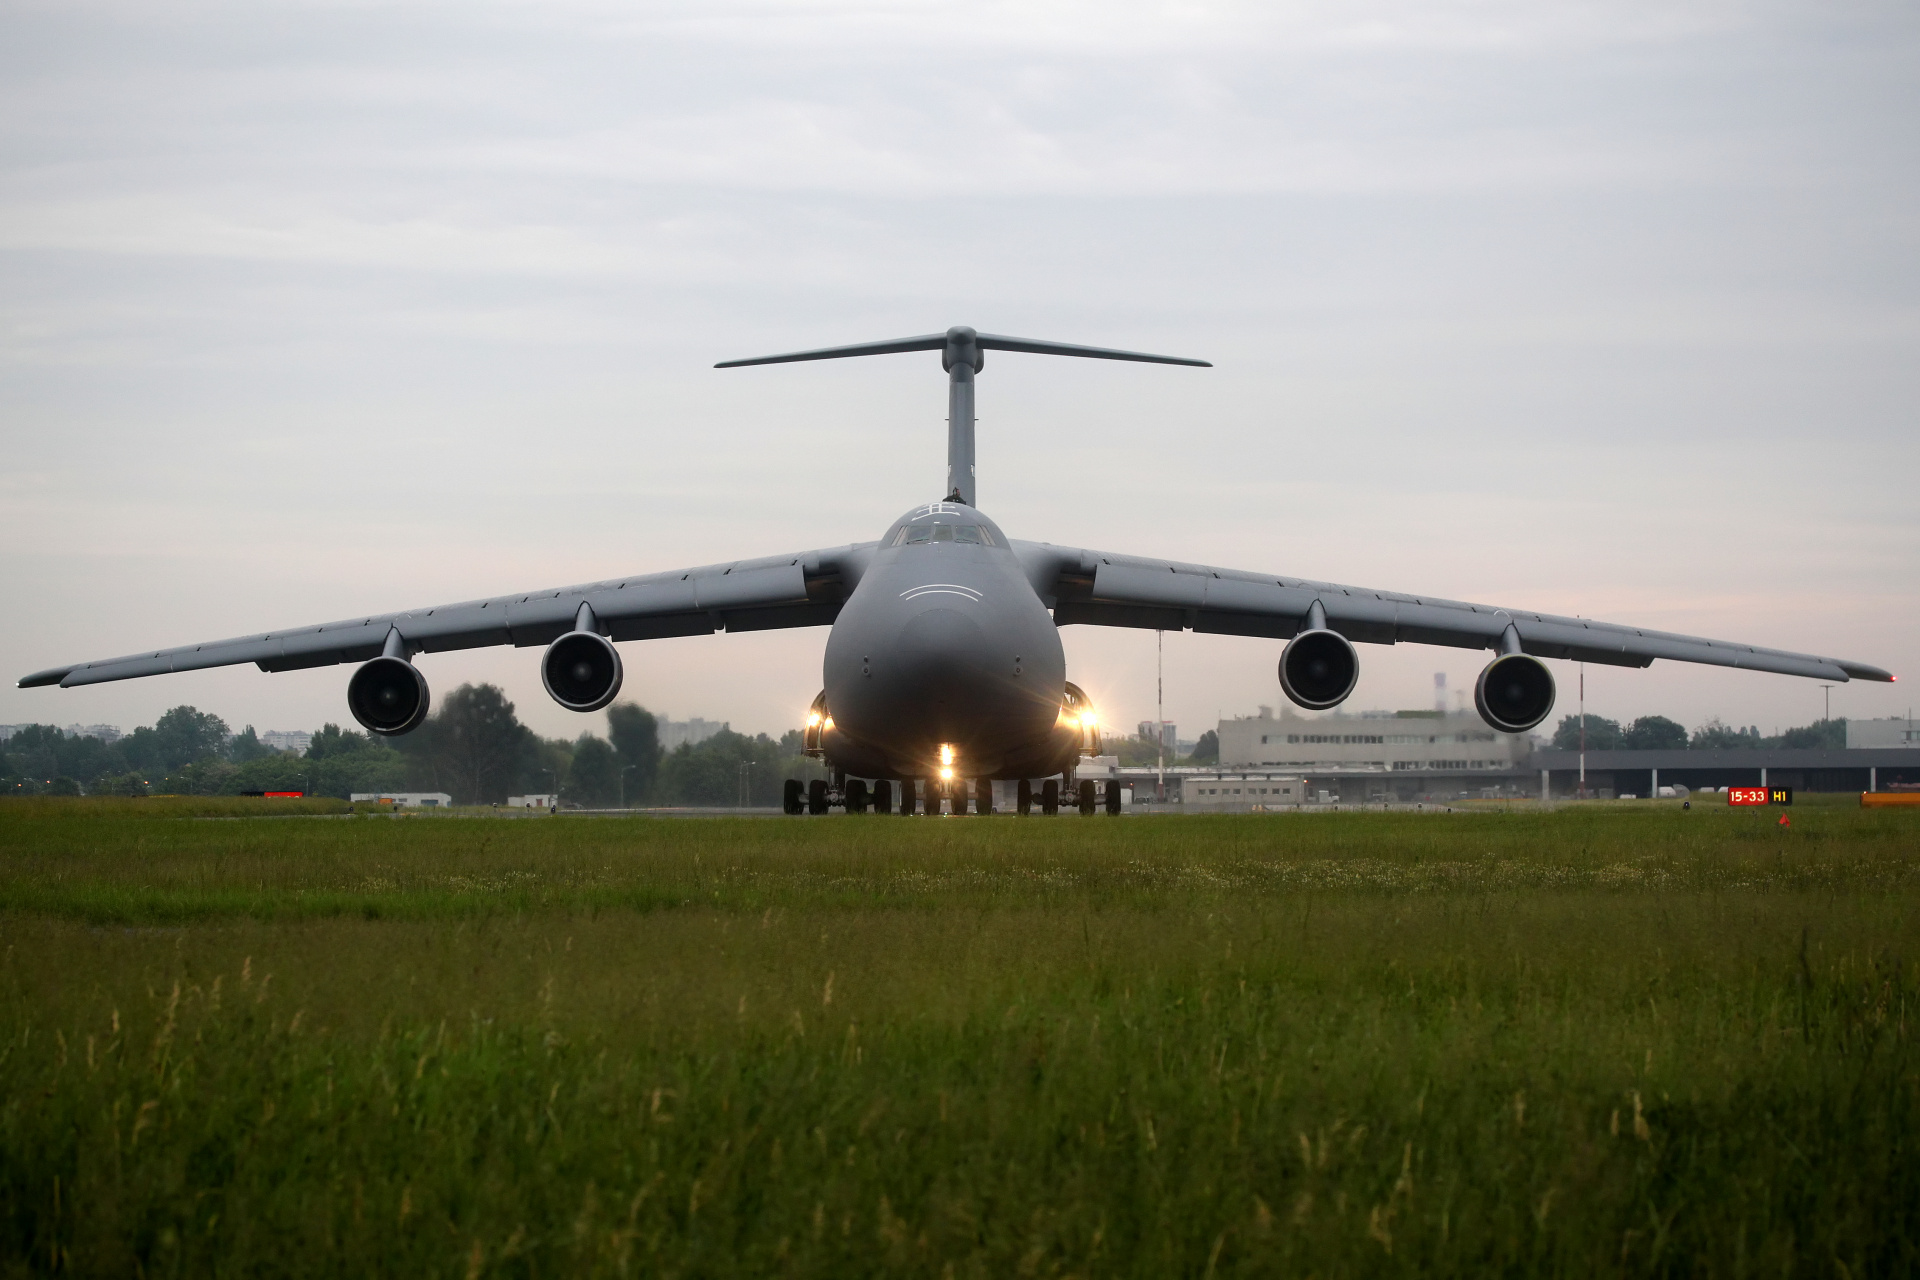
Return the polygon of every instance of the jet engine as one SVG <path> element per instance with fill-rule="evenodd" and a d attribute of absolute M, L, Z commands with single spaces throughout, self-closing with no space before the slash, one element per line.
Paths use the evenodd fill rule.
<path fill-rule="evenodd" d="M 1336 632 L 1323 628 L 1303 630 L 1287 644 L 1279 662 L 1279 679 L 1286 696 L 1297 705 L 1308 710 L 1325 710 L 1338 705 L 1350 695 L 1357 682 L 1359 666 L 1357 653 L 1347 639 Z"/>
<path fill-rule="evenodd" d="M 348 704 L 353 717 L 371 733 L 386 736 L 405 734 L 418 726 L 427 716 L 430 706 L 430 690 L 423 676 L 415 666 L 404 658 L 389 654 L 369 660 L 355 672 L 348 685 Z"/>
<path fill-rule="evenodd" d="M 1517 733 L 1532 729 L 1547 717 L 1555 702 L 1556 686 L 1549 670 L 1538 659 L 1519 653 L 1509 653 L 1497 658 L 1482 671 L 1475 686 L 1475 705 L 1482 719 L 1491 727 L 1500 732 Z"/>
<path fill-rule="evenodd" d="M 550 696 L 563 707 L 576 712 L 591 712 L 606 706 L 617 696 L 623 682 L 623 667 L 618 652 L 610 641 L 596 632 L 588 630 L 576 630 L 561 636 L 550 645 L 543 657 L 541 671 L 543 682 Z"/>

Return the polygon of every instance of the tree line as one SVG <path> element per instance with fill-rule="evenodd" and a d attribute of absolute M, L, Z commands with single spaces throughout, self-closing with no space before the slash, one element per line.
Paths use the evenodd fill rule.
<path fill-rule="evenodd" d="M 1847 718 L 1824 719 L 1771 736 L 1763 736 L 1756 726 L 1733 728 L 1714 717 L 1690 733 L 1684 726 L 1667 717 L 1656 715 L 1641 717 L 1624 726 L 1618 721 L 1589 714 L 1586 718 L 1586 750 L 1679 750 L 1845 748 Z M 1580 750 L 1582 744 L 1580 715 L 1567 715 L 1553 734 L 1552 747 L 1557 750 Z"/>
<path fill-rule="evenodd" d="M 112 744 L 47 725 L 26 726 L 0 747 L 0 794 L 232 794 L 284 790 L 345 798 L 356 792 L 437 791 L 449 793 L 456 804 L 498 804 L 514 794 L 558 794 L 564 803 L 593 807 L 656 805 L 778 805 L 783 779 L 824 777 L 820 764 L 804 756 L 799 729 L 774 738 L 724 731 L 699 743 L 661 750 L 656 716 L 631 701 L 607 708 L 605 737 L 588 732 L 572 740 L 542 738 L 516 718 L 515 706 L 496 685 L 471 683 L 453 690 L 417 730 L 398 738 L 382 738 L 326 723 L 304 752 L 278 752 L 262 743 L 252 725 L 235 734 L 219 716 L 181 705 Z"/>

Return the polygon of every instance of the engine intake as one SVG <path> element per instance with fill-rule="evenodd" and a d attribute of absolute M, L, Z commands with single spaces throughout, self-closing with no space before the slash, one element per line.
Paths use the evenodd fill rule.
<path fill-rule="evenodd" d="M 618 695 L 623 679 L 623 666 L 618 653 L 611 642 L 596 632 L 576 630 L 561 636 L 550 645 L 542 659 L 541 672 L 546 690 L 557 703 L 574 712 L 591 712 L 606 706 Z"/>
<path fill-rule="evenodd" d="M 430 706 L 430 691 L 424 677 L 414 665 L 402 657 L 385 655 L 368 661 L 355 672 L 348 685 L 348 704 L 353 717 L 371 733 L 386 736 L 405 734 L 417 727 L 427 716 Z"/>
<path fill-rule="evenodd" d="M 1535 658 L 1520 653 L 1510 653 L 1497 658 L 1482 671 L 1475 686 L 1475 705 L 1482 719 L 1491 727 L 1501 732 L 1518 733 L 1532 729 L 1548 716 L 1555 702 L 1556 686 L 1549 670 Z"/>
<path fill-rule="evenodd" d="M 1286 696 L 1297 705 L 1307 710 L 1325 710 L 1340 704 L 1351 694 L 1357 682 L 1359 667 L 1357 652 L 1346 638 L 1328 628 L 1302 631 L 1288 643 L 1279 662 L 1279 679 Z"/>

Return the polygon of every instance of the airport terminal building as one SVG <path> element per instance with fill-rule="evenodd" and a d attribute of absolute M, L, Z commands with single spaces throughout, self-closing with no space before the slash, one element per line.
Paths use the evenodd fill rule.
<path fill-rule="evenodd" d="M 1534 744 L 1528 735 L 1495 733 L 1476 713 L 1432 710 L 1373 711 L 1308 718 L 1262 706 L 1256 716 L 1221 720 L 1218 725 L 1221 782 L 1183 780 L 1181 791 L 1198 790 L 1201 804 L 1232 793 L 1237 774 L 1262 779 L 1297 778 L 1310 801 L 1325 793 L 1330 801 L 1349 803 L 1392 801 L 1408 802 L 1490 795 L 1532 795 L 1539 781 L 1528 765 Z"/>
<path fill-rule="evenodd" d="M 1312 804 L 1410 803 L 1503 798 L 1574 798 L 1582 787 L 1580 752 L 1551 750 L 1538 736 L 1495 733 L 1473 712 L 1381 711 L 1306 717 L 1261 707 L 1258 715 L 1219 721 L 1219 764 L 1170 768 L 1165 773 L 1166 801 L 1190 810 L 1244 810 Z M 1847 748 L 1636 751 L 1588 751 L 1585 758 L 1585 794 L 1600 799 L 1655 796 L 1661 787 L 1785 786 L 1807 791 L 1866 791 L 1920 787 L 1920 731 L 1905 719 L 1849 721 Z M 1090 772 L 1117 777 L 1143 802 L 1154 798 L 1160 778 L 1153 767 L 1120 767 L 1104 764 Z"/>

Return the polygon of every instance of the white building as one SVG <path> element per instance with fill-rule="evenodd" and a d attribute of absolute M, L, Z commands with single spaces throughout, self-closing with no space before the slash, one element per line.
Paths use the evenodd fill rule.
<path fill-rule="evenodd" d="M 257 737 L 261 744 L 277 751 L 304 755 L 310 746 L 312 735 L 310 731 L 292 731 L 272 730 L 257 733 Z"/>
<path fill-rule="evenodd" d="M 1307 773 L 1377 773 L 1391 777 L 1406 775 L 1511 772 L 1525 768 L 1532 745 L 1527 734 L 1503 734 L 1493 731 L 1475 713 L 1416 710 L 1343 713 L 1306 717 L 1285 708 L 1277 718 L 1270 707 L 1260 707 L 1258 715 L 1219 721 L 1220 769 L 1267 768 Z"/>
<path fill-rule="evenodd" d="M 370 793 L 351 793 L 350 800 L 354 802 L 389 802 L 398 807 L 450 807 L 452 802 L 449 793 L 374 792 Z"/>
<path fill-rule="evenodd" d="M 1858 720 L 1849 718 L 1846 725 L 1846 747 L 1850 749 L 1863 748 L 1899 748 L 1920 746 L 1920 721 L 1910 717 L 1894 717 L 1879 719 Z"/>
<path fill-rule="evenodd" d="M 529 794 L 508 797 L 506 804 L 509 808 L 542 810 L 556 807 L 560 798 L 555 794 Z"/>
<path fill-rule="evenodd" d="M 662 751 L 671 751 L 682 745 L 696 745 L 730 728 L 730 722 L 714 722 L 695 717 L 685 721 L 675 721 L 662 719 L 657 722 L 657 735 Z"/>
<path fill-rule="evenodd" d="M 1189 809 L 1203 810 L 1210 808 L 1244 810 L 1267 806 L 1291 806 L 1309 802 L 1316 798 L 1308 794 L 1305 781 L 1301 777 L 1252 772 L 1216 772 L 1194 774 L 1184 772 L 1178 779 L 1170 778 L 1169 783 L 1178 785 L 1180 802 Z"/>

